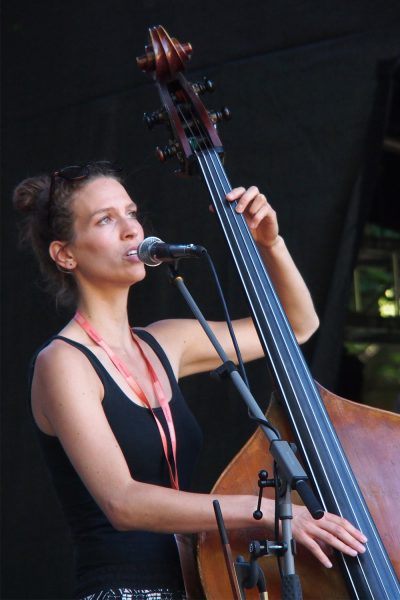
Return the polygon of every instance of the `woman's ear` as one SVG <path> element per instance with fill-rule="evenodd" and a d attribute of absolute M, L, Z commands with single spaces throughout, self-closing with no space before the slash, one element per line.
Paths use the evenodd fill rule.
<path fill-rule="evenodd" d="M 52 259 L 56 264 L 57 268 L 63 272 L 68 273 L 72 273 L 76 266 L 76 262 L 71 251 L 69 250 L 68 246 L 65 242 L 55 241 L 51 241 L 49 248 L 49 253 Z"/>

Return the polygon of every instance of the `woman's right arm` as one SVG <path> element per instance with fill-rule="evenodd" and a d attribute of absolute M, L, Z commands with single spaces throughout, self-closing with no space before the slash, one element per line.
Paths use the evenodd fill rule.
<path fill-rule="evenodd" d="M 121 530 L 140 529 L 179 533 L 215 529 L 215 518 L 210 495 L 181 492 L 159 486 L 139 482 L 132 478 L 124 456 L 107 420 L 101 404 L 103 392 L 101 382 L 89 362 L 80 351 L 59 341 L 55 341 L 38 355 L 32 387 L 32 407 L 37 424 L 48 433 L 57 436 L 76 471 L 92 496 L 115 528 Z M 255 503 L 253 496 L 238 496 L 221 497 L 222 508 L 229 526 L 242 527 L 248 526 Z"/>

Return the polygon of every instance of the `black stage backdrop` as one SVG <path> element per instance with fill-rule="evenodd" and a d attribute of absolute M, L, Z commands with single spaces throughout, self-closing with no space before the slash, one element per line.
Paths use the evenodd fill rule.
<path fill-rule="evenodd" d="M 398 0 L 302 0 L 195 2 L 148 0 L 140 2 L 48 1 L 30 2 L 7 0 L 3 10 L 3 195 L 2 199 L 3 255 L 3 470 L 3 585 L 2 598 L 69 598 L 70 592 L 71 552 L 64 524 L 41 459 L 27 408 L 27 364 L 34 349 L 61 326 L 70 315 L 54 309 L 53 301 L 44 295 L 33 257 L 18 250 L 16 220 L 11 207 L 11 190 L 24 177 L 92 159 L 110 158 L 124 164 L 131 192 L 145 213 L 149 231 L 168 241 L 202 243 L 216 262 L 233 317 L 247 313 L 236 275 L 214 217 L 209 213 L 207 193 L 201 181 L 180 179 L 172 175 L 173 165 L 160 166 L 153 158 L 153 146 L 166 141 L 165 131 L 146 132 L 141 113 L 159 107 L 155 87 L 135 66 L 135 57 L 143 52 L 149 26 L 161 24 L 181 41 L 190 41 L 195 48 L 188 77 L 195 80 L 207 75 L 215 81 L 218 90 L 205 100 L 210 107 L 230 106 L 234 120 L 220 128 L 226 151 L 226 167 L 233 185 L 257 184 L 268 195 L 279 216 L 281 232 L 311 290 L 321 319 L 321 329 L 305 349 L 315 378 L 334 391 L 342 347 L 352 265 L 373 192 L 384 126 L 390 77 L 400 52 L 400 5 Z M 196 481 L 197 490 L 207 490 L 251 432 L 243 405 L 232 390 L 204 375 L 183 382 L 184 391 L 205 432 L 205 448 Z M 168 284 L 164 268 L 152 270 L 131 301 L 132 322 L 141 326 L 155 319 L 189 314 L 177 292 Z M 209 319 L 223 317 L 207 269 L 201 261 L 181 265 L 188 285 Z M 267 402 L 269 385 L 265 367 L 261 362 L 249 368 L 254 393 L 263 408 Z"/>

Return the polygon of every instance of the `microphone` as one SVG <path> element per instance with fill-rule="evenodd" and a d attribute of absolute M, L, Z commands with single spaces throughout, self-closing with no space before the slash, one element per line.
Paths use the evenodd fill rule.
<path fill-rule="evenodd" d="M 137 249 L 137 255 L 140 261 L 141 261 L 148 266 L 157 266 L 164 262 L 172 262 L 178 259 L 185 258 L 200 257 L 208 252 L 204 247 L 192 244 L 172 244 L 164 243 L 160 238 L 151 236 L 144 239 L 139 245 Z"/>

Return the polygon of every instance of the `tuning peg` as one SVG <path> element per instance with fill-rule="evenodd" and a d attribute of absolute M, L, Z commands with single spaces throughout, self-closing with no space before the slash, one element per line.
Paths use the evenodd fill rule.
<path fill-rule="evenodd" d="M 211 120 L 214 124 L 223 120 L 230 120 L 232 116 L 230 110 L 226 107 L 222 107 L 220 111 L 214 110 L 208 111 L 209 116 Z"/>
<path fill-rule="evenodd" d="M 156 156 L 161 162 L 165 162 L 168 159 L 172 157 L 177 155 L 178 150 L 178 146 L 176 144 L 172 143 L 172 144 L 167 145 L 163 148 L 157 147 L 156 150 Z"/>
<path fill-rule="evenodd" d="M 145 46 L 145 54 L 140 56 L 136 57 L 136 61 L 138 66 L 142 71 L 149 72 L 154 70 L 155 66 L 155 57 L 152 45 L 149 44 Z"/>
<path fill-rule="evenodd" d="M 164 123 L 168 120 L 168 117 L 166 111 L 162 109 L 159 110 L 151 112 L 148 112 L 144 113 L 143 117 L 144 121 L 149 129 L 151 130 L 154 126 L 159 124 Z"/>
<path fill-rule="evenodd" d="M 199 95 L 203 94 L 207 92 L 211 93 L 215 90 L 215 86 L 212 80 L 211 80 L 206 77 L 204 77 L 202 82 L 198 82 L 192 83 L 192 88 L 195 93 Z"/>

